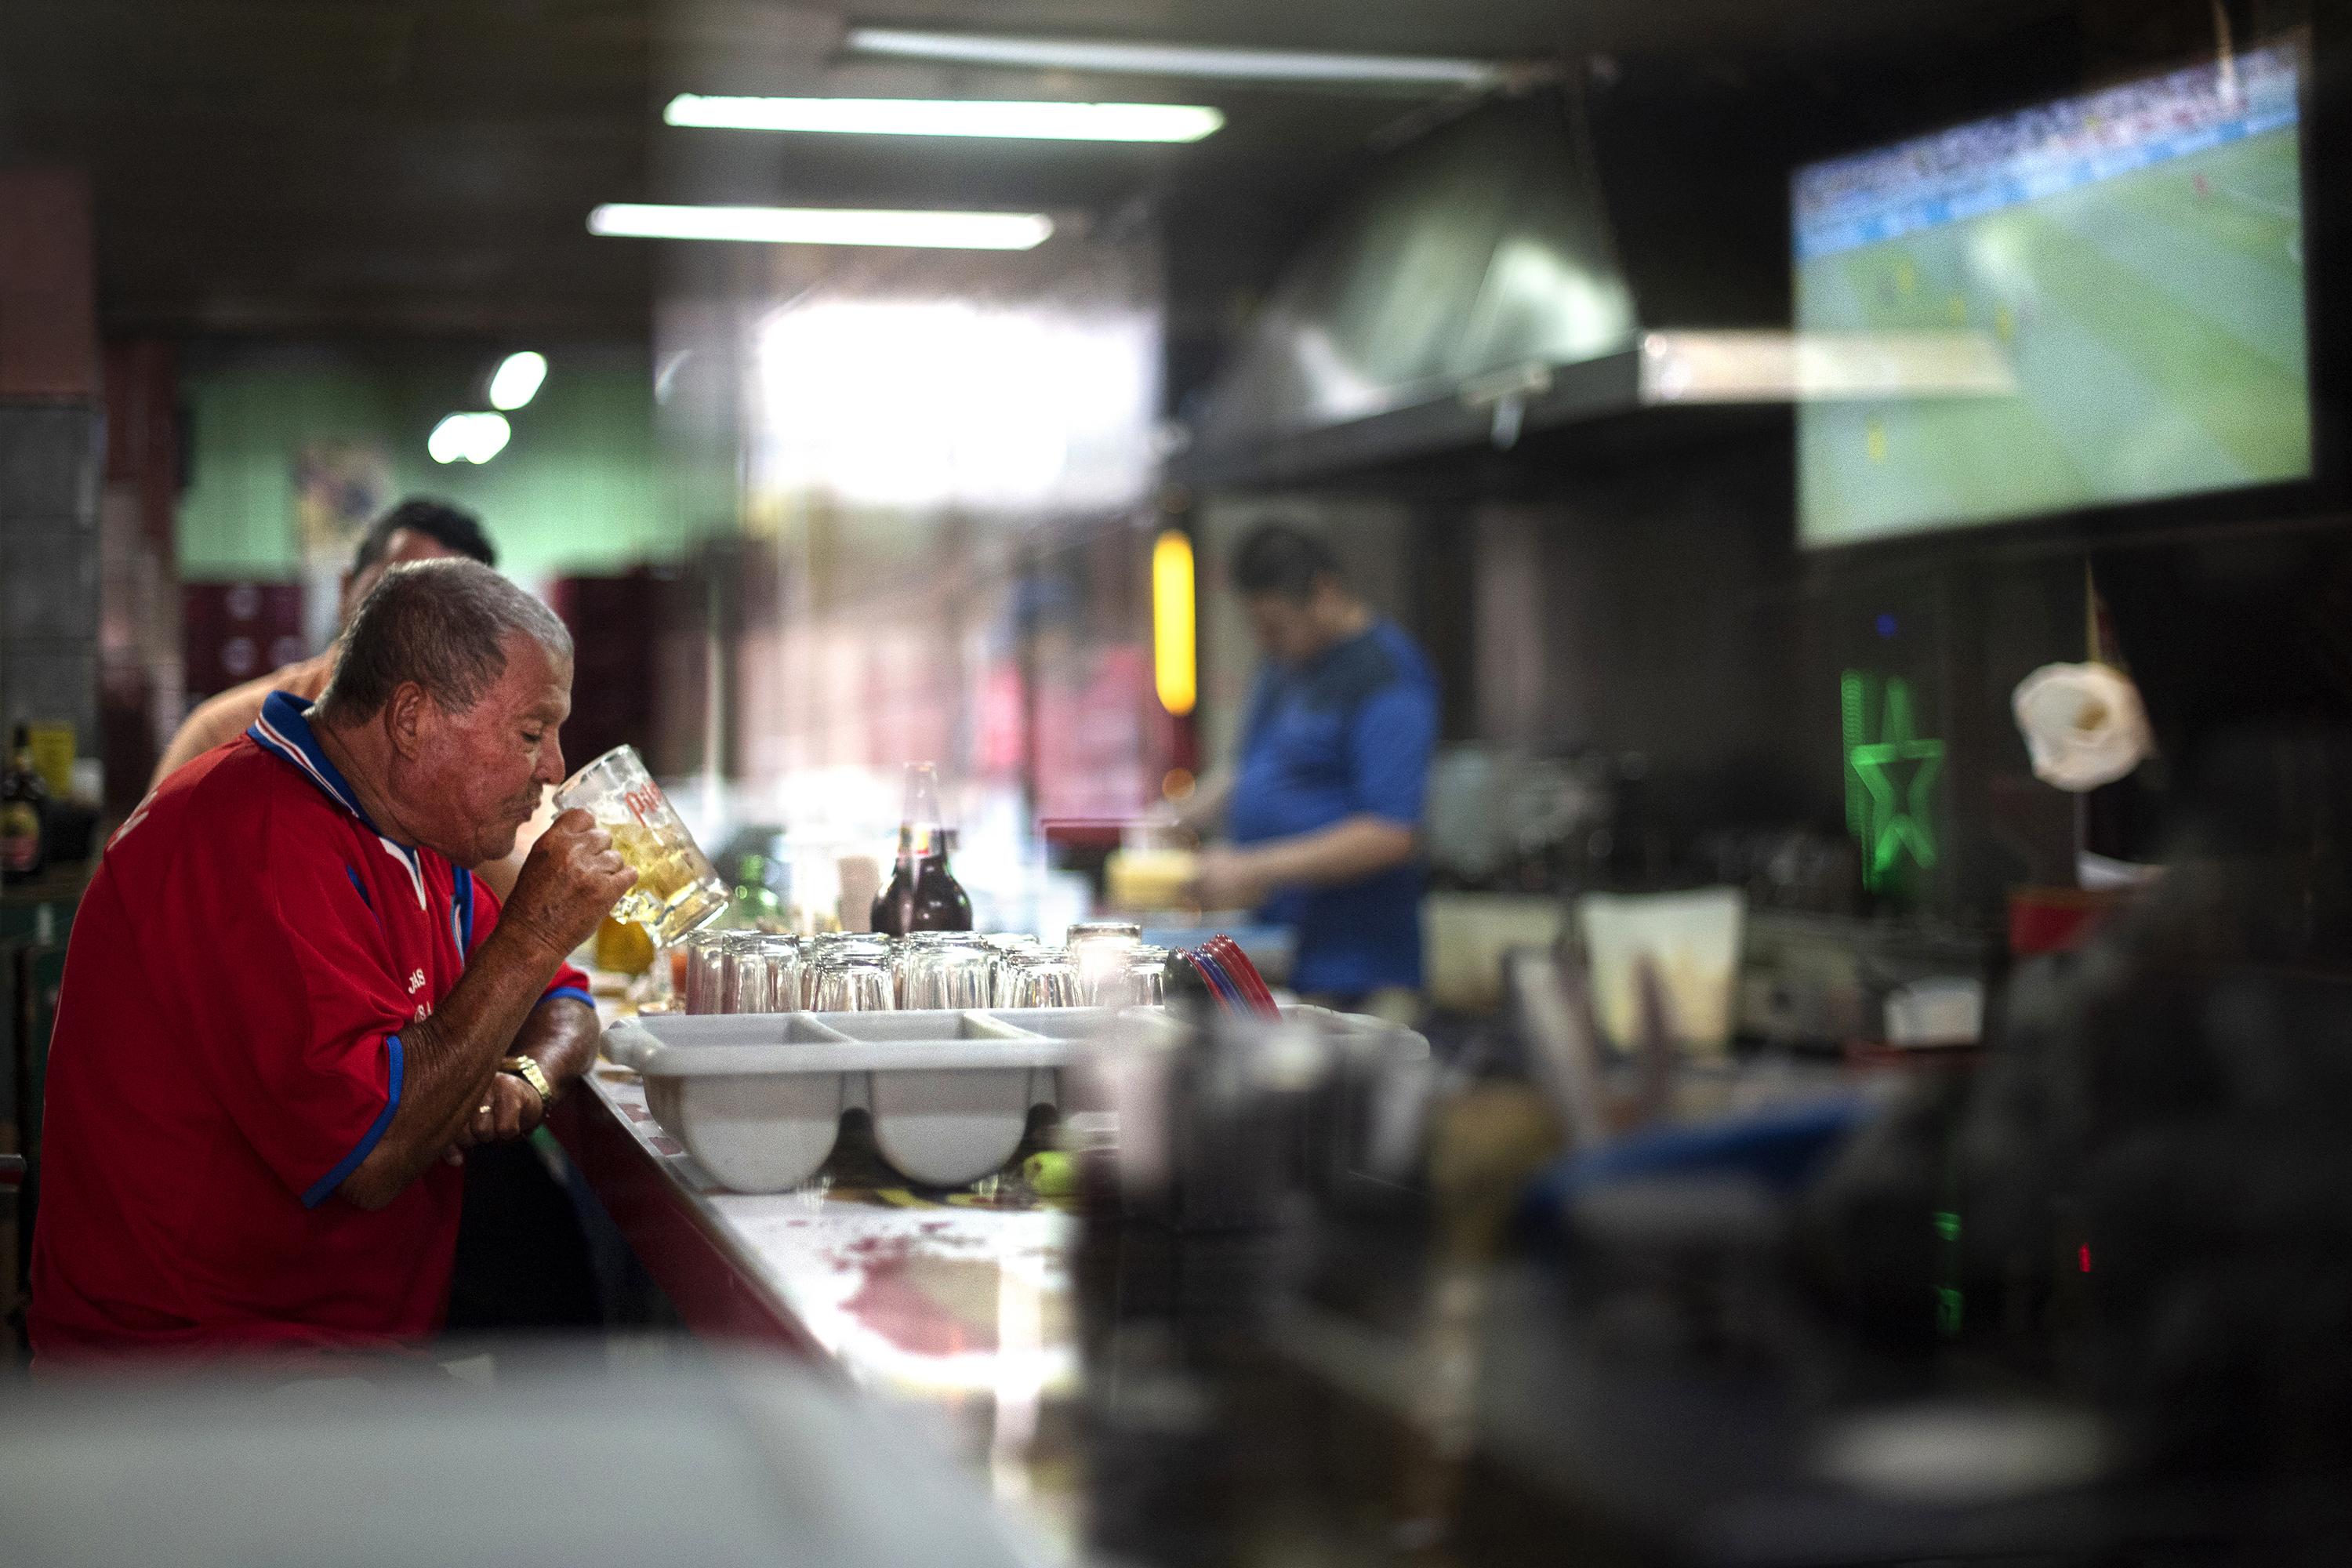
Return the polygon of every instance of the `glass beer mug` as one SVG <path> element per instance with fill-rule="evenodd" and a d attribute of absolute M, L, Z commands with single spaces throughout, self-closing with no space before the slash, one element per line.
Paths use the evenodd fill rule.
<path fill-rule="evenodd" d="M 727 906 L 730 893 L 634 749 L 625 745 L 608 752 L 576 773 L 556 793 L 558 810 L 586 809 L 611 837 L 617 852 L 639 877 L 614 907 L 613 918 L 642 925 L 658 943 L 671 944 L 719 915 Z"/>

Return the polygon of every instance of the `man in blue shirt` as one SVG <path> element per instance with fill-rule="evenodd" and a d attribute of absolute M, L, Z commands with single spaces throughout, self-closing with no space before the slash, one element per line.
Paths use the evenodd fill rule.
<path fill-rule="evenodd" d="M 1439 710 L 1436 683 L 1425 656 L 1396 625 L 1375 614 L 1347 587 L 1328 548 L 1298 530 L 1269 523 L 1245 537 L 1229 568 L 1264 656 L 1243 724 L 1234 768 L 1185 813 L 1194 822 L 1211 821 L 1222 807 L 1231 845 L 1204 851 L 1195 894 L 1204 909 L 1257 906 L 1264 920 L 1297 928 L 1298 947 L 1291 984 L 1317 999 L 1389 1011 L 1422 981 L 1417 834 Z"/>

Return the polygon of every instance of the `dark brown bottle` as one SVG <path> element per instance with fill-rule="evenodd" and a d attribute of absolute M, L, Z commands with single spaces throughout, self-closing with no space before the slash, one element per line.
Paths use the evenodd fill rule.
<path fill-rule="evenodd" d="M 935 852 L 921 858 L 915 889 L 908 931 L 971 931 L 974 925 L 971 900 L 950 870 L 949 859 L 954 847 L 955 830 L 941 828 L 935 838 Z"/>
<path fill-rule="evenodd" d="M 870 924 L 875 931 L 899 937 L 917 931 L 969 931 L 973 927 L 971 901 L 948 868 L 953 835 L 940 825 L 935 769 L 929 764 L 914 764 L 908 769 L 905 808 L 893 876 L 872 904 Z"/>

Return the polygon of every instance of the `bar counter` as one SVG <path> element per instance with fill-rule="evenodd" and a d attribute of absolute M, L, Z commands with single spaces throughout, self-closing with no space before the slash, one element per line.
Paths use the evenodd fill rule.
<path fill-rule="evenodd" d="M 1071 1266 L 1078 1228 L 1072 1215 L 1041 1205 L 1015 1183 L 989 1183 L 943 1200 L 891 1186 L 879 1165 L 838 1159 L 806 1187 L 772 1195 L 725 1192 L 655 1121 L 635 1073 L 603 1063 L 551 1112 L 550 1126 L 645 1267 L 696 1336 L 717 1342 L 761 1346 L 828 1364 L 856 1386 L 941 1417 L 950 1447 L 987 1472 L 990 1489 L 1061 1555 L 1075 1544 L 1076 1507 L 1066 1417 L 1079 1374 Z"/>

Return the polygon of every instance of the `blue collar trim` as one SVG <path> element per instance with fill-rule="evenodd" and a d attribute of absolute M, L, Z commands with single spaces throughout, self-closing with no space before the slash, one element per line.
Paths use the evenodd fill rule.
<path fill-rule="evenodd" d="M 309 703 L 293 693 L 278 690 L 267 697 L 259 717 L 246 733 L 266 749 L 282 757 L 380 837 L 384 837 L 369 819 L 347 781 L 320 747 L 308 720 Z"/>
<path fill-rule="evenodd" d="M 415 847 L 401 844 L 383 834 L 366 816 L 350 784 L 320 747 L 306 715 L 310 710 L 303 700 L 285 691 L 275 691 L 266 699 L 261 714 L 247 733 L 264 748 L 290 763 L 363 826 L 407 870 L 420 910 L 426 908 L 427 897 L 420 851 Z"/>

